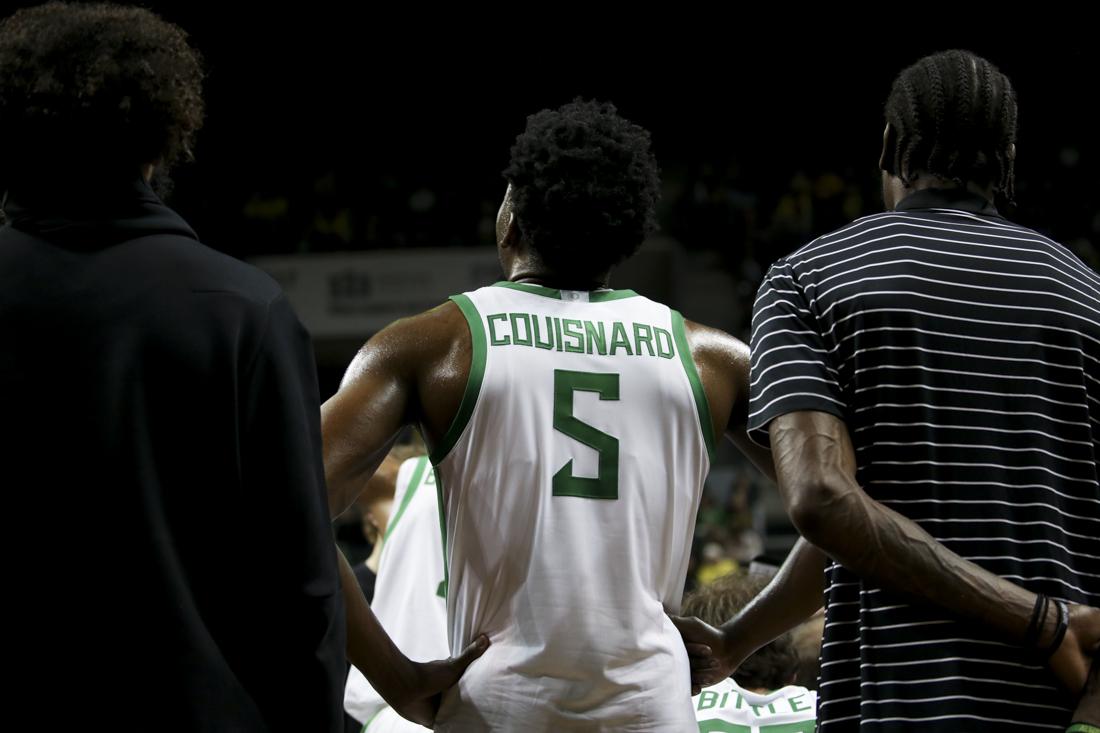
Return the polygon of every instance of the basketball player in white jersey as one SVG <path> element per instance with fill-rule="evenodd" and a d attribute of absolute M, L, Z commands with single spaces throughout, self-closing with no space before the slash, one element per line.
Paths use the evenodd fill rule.
<path fill-rule="evenodd" d="M 401 462 L 389 494 L 392 499 L 388 516 L 382 519 L 381 536 L 378 541 L 381 548 L 374 598 L 371 607 L 379 622 L 402 652 L 411 659 L 423 661 L 446 657 L 449 653 L 439 511 L 435 475 L 427 456 L 419 456 Z M 426 729 L 399 716 L 383 699 L 358 670 L 352 667 L 346 686 L 344 702 L 345 710 L 363 726 L 364 733 L 414 733 Z"/>
<path fill-rule="evenodd" d="M 685 321 L 674 310 L 627 290 L 609 290 L 609 270 L 635 251 L 653 227 L 660 182 L 647 131 L 618 116 L 611 105 L 579 101 L 533 115 L 514 145 L 505 177 L 510 184 L 497 221 L 498 250 L 506 281 L 452 298 L 446 305 L 390 325 L 367 343 L 322 411 L 326 472 L 333 515 L 345 510 L 405 424 L 419 425 L 440 483 L 450 648 L 472 656 L 492 642 L 442 700 L 435 723 L 440 731 L 686 731 L 694 728 L 686 648 L 666 613 L 679 610 L 699 496 L 712 459 L 716 437 L 726 433 L 750 454 L 755 450 L 745 437 L 748 355 L 746 346 L 725 333 Z M 391 661 L 407 677 L 408 664 L 387 646 L 354 584 L 347 582 L 351 660 L 377 666 L 368 676 L 377 685 Z"/>

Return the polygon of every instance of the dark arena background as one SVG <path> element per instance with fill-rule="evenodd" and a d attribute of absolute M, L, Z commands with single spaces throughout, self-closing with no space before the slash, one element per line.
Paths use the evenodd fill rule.
<path fill-rule="evenodd" d="M 313 4 L 151 3 L 147 6 L 184 28 L 205 58 L 207 115 L 192 162 L 176 167 L 168 199 L 209 246 L 263 267 L 279 280 L 314 338 L 323 400 L 334 392 L 349 361 L 363 341 L 389 322 L 498 279 L 493 230 L 510 146 L 530 113 L 580 97 L 612 101 L 624 116 L 651 130 L 663 181 L 659 232 L 613 278 L 613 287 L 629 287 L 681 310 L 686 317 L 728 330 L 747 341 L 752 300 L 768 264 L 817 236 L 882 207 L 877 163 L 883 132 L 882 108 L 894 75 L 924 54 L 952 47 L 968 48 L 998 64 L 1016 86 L 1020 108 L 1016 202 L 997 202 L 1005 215 L 1065 243 L 1095 269 L 1100 265 L 1100 217 L 1095 184 L 1100 168 L 1095 96 L 1100 54 L 1095 43 L 1028 25 L 919 28 L 900 18 L 815 19 L 755 20 L 738 5 L 715 17 L 585 19 L 578 8 L 522 6 L 483 17 L 422 7 L 394 15 Z M 776 494 L 725 445 L 710 476 L 700 515 L 689 585 L 765 553 L 781 558 L 795 538 Z M 353 522 L 341 532 L 354 561 L 367 550 Z M 826 29 L 839 22 L 851 28 L 842 36 Z"/>

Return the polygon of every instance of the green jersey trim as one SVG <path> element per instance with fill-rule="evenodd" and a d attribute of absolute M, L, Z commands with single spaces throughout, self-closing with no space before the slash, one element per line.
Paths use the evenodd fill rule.
<path fill-rule="evenodd" d="M 440 444 L 430 454 L 432 465 L 438 465 L 447 455 L 461 436 L 467 425 L 477 402 L 485 372 L 487 347 L 485 331 L 480 314 L 468 296 L 459 294 L 449 298 L 459 307 L 466 319 L 470 330 L 472 351 L 470 369 L 464 393 L 458 410 Z"/>
<path fill-rule="evenodd" d="M 413 472 L 410 482 L 402 499 L 401 503 L 392 519 L 388 524 L 383 537 L 383 543 L 389 539 L 398 523 L 409 505 L 423 478 L 428 461 L 427 456 L 421 456 L 418 460 Z"/>
<path fill-rule="evenodd" d="M 369 727 L 380 714 L 389 706 L 385 705 L 378 709 L 367 721 L 363 726 L 360 733 L 366 733 Z"/>
<path fill-rule="evenodd" d="M 712 465 L 715 459 L 715 445 L 713 431 L 713 424 L 708 400 L 693 359 L 687 339 L 683 317 L 678 311 L 671 310 L 673 334 L 682 364 L 688 378 L 694 397 L 700 422 L 700 426 L 709 459 Z"/>

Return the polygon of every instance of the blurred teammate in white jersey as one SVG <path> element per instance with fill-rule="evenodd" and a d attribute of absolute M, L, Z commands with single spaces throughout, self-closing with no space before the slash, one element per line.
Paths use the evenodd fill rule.
<path fill-rule="evenodd" d="M 384 465 L 372 478 L 372 484 L 383 483 L 372 504 L 373 518 L 380 533 L 377 543 L 381 548 L 372 609 L 382 626 L 405 655 L 417 661 L 425 661 L 448 656 L 444 576 L 437 490 L 434 472 L 425 454 L 399 462 L 391 452 Z M 399 716 L 383 699 L 358 670 L 353 667 L 347 682 L 344 701 L 345 710 L 363 726 L 365 733 L 414 733 L 426 729 Z"/>

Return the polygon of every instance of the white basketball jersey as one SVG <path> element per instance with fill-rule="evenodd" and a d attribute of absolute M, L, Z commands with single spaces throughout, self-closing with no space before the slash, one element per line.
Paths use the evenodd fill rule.
<path fill-rule="evenodd" d="M 371 607 L 381 624 L 401 651 L 413 661 L 427 661 L 449 657 L 439 503 L 435 476 L 426 455 L 402 462 L 397 474 L 392 513 L 386 528 Z M 386 721 L 386 730 L 411 731 L 428 730 L 395 715 L 379 714 L 387 705 L 357 668 L 351 667 L 345 691 L 345 710 L 360 723 L 369 723 L 368 731 Z"/>
<path fill-rule="evenodd" d="M 704 690 L 692 699 L 700 733 L 815 733 L 817 692 L 798 686 L 788 686 L 766 694 L 751 692 L 740 687 L 734 680 L 728 678 Z"/>
<path fill-rule="evenodd" d="M 442 731 L 692 731 L 688 660 L 680 636 L 665 613 L 679 610 L 698 502 L 713 450 L 709 409 L 686 341 L 682 318 L 668 307 L 627 291 L 559 291 L 531 285 L 502 283 L 452 298 L 468 319 L 473 348 L 469 382 L 456 418 L 432 456 L 441 483 L 444 506 L 450 640 L 453 654 L 484 632 L 493 644 L 445 697 L 435 729 Z"/>

